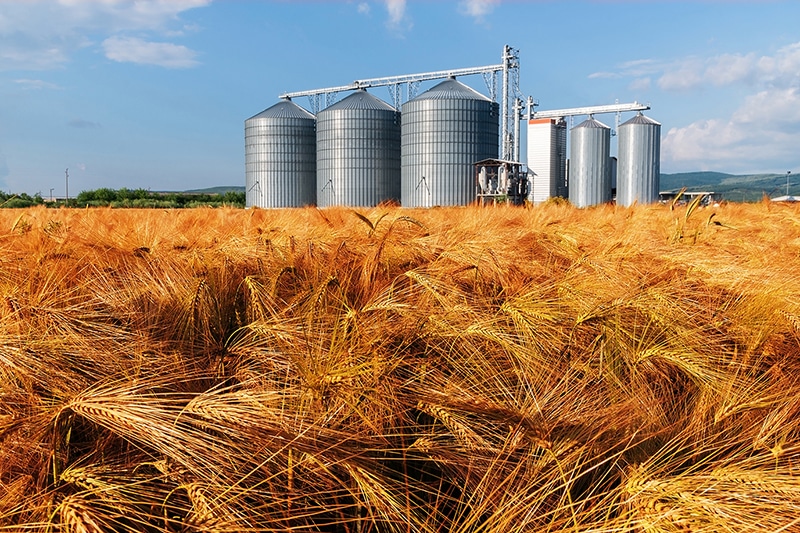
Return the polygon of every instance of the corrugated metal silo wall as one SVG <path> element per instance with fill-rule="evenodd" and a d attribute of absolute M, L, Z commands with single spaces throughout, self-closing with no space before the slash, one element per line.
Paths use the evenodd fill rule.
<path fill-rule="evenodd" d="M 330 108 L 319 112 L 317 123 L 317 204 L 321 207 L 338 205 L 356 207 L 372 207 L 389 200 L 399 201 L 401 173 L 400 164 L 400 113 L 392 109 Z"/>
<path fill-rule="evenodd" d="M 499 129 L 499 105 L 488 100 L 470 99 L 415 99 L 404 103 L 402 110 L 402 179 L 401 204 L 405 207 L 422 207 L 467 205 L 476 199 L 476 188 L 473 163 L 486 159 L 498 157 Z"/>
<path fill-rule="evenodd" d="M 316 166 L 316 140 L 315 121 L 312 114 L 307 114 L 309 118 L 294 116 L 266 116 L 262 113 L 245 121 L 245 147 L 246 203 L 247 207 L 277 208 L 298 207 L 315 204 Z"/>
<path fill-rule="evenodd" d="M 646 204 L 655 202 L 659 199 L 660 176 L 660 124 L 644 116 L 638 116 L 619 126 L 618 140 L 619 152 L 618 171 L 617 204 L 627 206 L 637 203 Z"/>
<path fill-rule="evenodd" d="M 569 200 L 578 207 L 585 207 L 599 204 L 610 201 L 611 197 L 610 164 L 610 128 L 592 119 L 590 119 L 571 129 L 569 192 Z"/>

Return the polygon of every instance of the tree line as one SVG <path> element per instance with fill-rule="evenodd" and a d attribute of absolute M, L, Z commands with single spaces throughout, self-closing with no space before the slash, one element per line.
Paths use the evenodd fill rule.
<path fill-rule="evenodd" d="M 245 192 L 229 191 L 222 193 L 159 192 L 154 192 L 143 189 L 119 189 L 101 188 L 80 192 L 75 198 L 48 201 L 39 194 L 31 195 L 24 193 L 14 194 L 0 191 L 0 207 L 9 208 L 23 208 L 37 205 L 81 207 L 151 208 L 174 208 L 219 207 L 226 206 L 243 208 L 245 204 Z"/>

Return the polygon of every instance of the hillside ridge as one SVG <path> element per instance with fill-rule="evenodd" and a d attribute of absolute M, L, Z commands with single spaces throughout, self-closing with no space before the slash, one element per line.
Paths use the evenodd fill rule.
<path fill-rule="evenodd" d="M 786 174 L 769 173 L 751 174 L 735 174 L 711 171 L 695 171 L 697 172 L 665 173 L 660 174 L 660 191 L 673 191 L 686 187 L 689 192 L 710 191 L 719 193 L 729 200 L 742 201 L 759 201 L 765 194 L 770 197 L 786 194 Z M 228 192 L 245 192 L 245 186 L 226 185 L 206 188 L 184 190 L 179 192 L 190 194 L 224 194 Z M 800 195 L 800 185 L 790 182 L 789 194 Z"/>
<path fill-rule="evenodd" d="M 738 175 L 719 172 L 703 171 L 697 172 L 676 173 L 672 174 L 662 173 L 660 177 L 660 191 L 674 191 L 686 187 L 689 192 L 711 191 L 721 194 L 724 198 L 734 201 L 758 201 L 765 195 L 771 197 L 787 194 L 786 187 L 786 174 L 767 173 Z M 789 194 L 797 195 L 800 191 L 800 187 L 797 183 L 793 183 L 790 174 Z"/>

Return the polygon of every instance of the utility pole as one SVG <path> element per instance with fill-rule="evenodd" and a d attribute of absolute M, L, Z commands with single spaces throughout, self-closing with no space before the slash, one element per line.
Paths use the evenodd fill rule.
<path fill-rule="evenodd" d="M 66 199 L 65 201 L 65 205 L 68 205 L 69 199 L 69 195 L 68 178 L 69 180 L 68 167 L 65 171 L 65 195 Z"/>
<path fill-rule="evenodd" d="M 792 171 L 787 171 L 786 174 L 786 195 L 788 198 L 789 194 L 789 179 L 791 172 Z"/>

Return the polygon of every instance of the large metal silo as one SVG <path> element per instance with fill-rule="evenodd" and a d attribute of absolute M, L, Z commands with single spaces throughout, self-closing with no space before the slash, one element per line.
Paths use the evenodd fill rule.
<path fill-rule="evenodd" d="M 246 120 L 245 127 L 246 206 L 251 207 L 276 208 L 297 207 L 315 204 L 316 164 L 316 142 L 315 119 L 313 115 L 287 99 Z"/>
<path fill-rule="evenodd" d="M 499 127 L 499 105 L 451 77 L 402 105 L 402 179 L 401 204 L 405 207 L 421 207 L 466 205 L 476 199 L 474 164 L 479 161 L 498 157 Z"/>
<path fill-rule="evenodd" d="M 586 207 L 611 201 L 610 149 L 610 128 L 591 117 L 570 130 L 570 135 L 569 194 L 569 200 L 578 207 Z"/>
<path fill-rule="evenodd" d="M 400 113 L 388 104 L 373 96 L 364 90 L 359 90 L 340 101 L 319 112 L 317 119 L 317 202 L 320 207 L 339 205 L 355 207 L 371 207 L 388 200 L 398 201 L 400 196 Z"/>
<path fill-rule="evenodd" d="M 645 204 L 656 202 L 659 197 L 660 173 L 660 134 L 661 124 L 639 113 L 638 115 L 622 124 L 618 127 L 618 155 L 617 204 L 627 206 L 637 203 Z"/>

